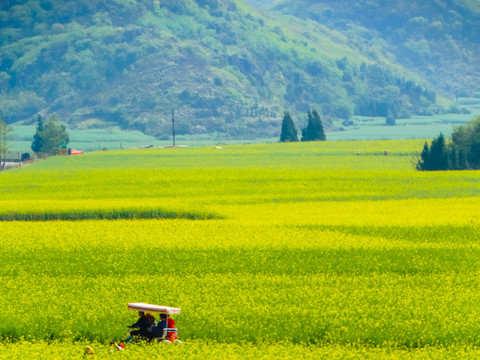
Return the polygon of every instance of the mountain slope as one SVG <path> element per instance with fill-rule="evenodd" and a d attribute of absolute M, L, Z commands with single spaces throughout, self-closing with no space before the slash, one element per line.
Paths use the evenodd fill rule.
<path fill-rule="evenodd" d="M 0 4 L 1 33 L 0 44 L 2 59 L 0 66 L 0 115 L 9 123 L 21 120 L 32 121 L 36 113 L 45 114 L 55 112 L 72 127 L 87 127 L 119 125 L 125 128 L 137 129 L 160 138 L 170 135 L 171 110 L 175 110 L 177 133 L 221 132 L 231 136 L 273 136 L 277 134 L 283 111 L 288 110 L 301 117 L 311 108 L 317 108 L 329 129 L 348 126 L 353 113 L 377 116 L 408 116 L 415 113 L 430 113 L 436 111 L 436 94 L 427 85 L 419 83 L 416 77 L 387 59 L 375 61 L 350 46 L 348 37 L 317 22 L 278 14 L 260 15 L 240 1 L 226 0 L 98 0 L 94 1 L 26 0 L 19 1 L 7 0 Z"/>
<path fill-rule="evenodd" d="M 374 49 L 379 47 L 394 57 L 394 61 L 414 71 L 421 77 L 426 79 L 441 92 L 451 96 L 471 94 L 477 90 L 480 79 L 480 68 L 477 63 L 480 53 L 480 2 L 472 0 L 436 0 L 432 1 L 414 0 L 389 0 L 381 1 L 359 0 L 347 0 L 340 2 L 332 0 L 284 0 L 280 1 L 267 1 L 276 10 L 284 14 L 294 15 L 303 19 L 311 19 L 341 33 L 349 39 L 348 45 L 371 59 L 376 61 Z M 251 0 L 259 5 L 265 5 L 265 2 Z"/>

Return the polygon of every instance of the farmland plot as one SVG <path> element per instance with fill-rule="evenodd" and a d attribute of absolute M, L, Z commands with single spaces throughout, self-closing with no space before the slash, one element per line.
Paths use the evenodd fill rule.
<path fill-rule="evenodd" d="M 478 171 L 425 173 L 413 171 L 412 160 L 422 143 L 418 141 L 393 141 L 385 142 L 341 142 L 228 146 L 221 150 L 209 148 L 157 149 L 91 153 L 83 157 L 55 158 L 1 174 L 0 181 L 3 196 L 0 202 L 1 257 L 0 330 L 0 359 L 36 353 L 52 359 L 62 352 L 81 359 L 84 344 L 94 344 L 99 356 L 110 357 L 108 340 L 123 338 L 126 325 L 133 323 L 136 316 L 125 309 L 128 302 L 151 302 L 183 308 L 177 323 L 185 346 L 178 350 L 141 346 L 125 350 L 133 358 L 149 354 L 177 358 L 220 358 L 227 353 L 229 358 L 321 358 L 344 357 L 370 358 L 475 357 L 480 343 L 480 294 L 479 175 Z"/>

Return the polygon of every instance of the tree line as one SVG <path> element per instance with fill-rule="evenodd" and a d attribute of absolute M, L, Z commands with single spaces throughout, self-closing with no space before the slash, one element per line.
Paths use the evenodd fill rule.
<path fill-rule="evenodd" d="M 302 136 L 301 141 L 325 141 L 326 137 L 323 126 L 320 116 L 316 110 L 312 110 L 307 112 L 307 124 L 306 128 L 302 129 Z M 285 111 L 284 116 L 282 122 L 282 127 L 280 139 L 280 142 L 294 142 L 298 141 L 298 133 L 291 116 L 289 112 Z"/>
<path fill-rule="evenodd" d="M 426 141 L 416 167 L 419 170 L 427 171 L 442 170 L 457 170 L 480 169 L 480 116 L 465 125 L 456 127 L 452 134 L 452 138 L 447 141 L 442 133 L 433 139 L 430 145 Z"/>

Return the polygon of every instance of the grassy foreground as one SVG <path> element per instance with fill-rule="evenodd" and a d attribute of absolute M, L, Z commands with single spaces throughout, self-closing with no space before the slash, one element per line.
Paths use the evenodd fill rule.
<path fill-rule="evenodd" d="M 0 245 L 0 304 L 0 358 L 82 358 L 85 345 L 92 345 L 101 359 L 120 355 L 109 351 L 108 341 L 124 337 L 125 325 L 135 322 L 135 315 L 126 309 L 127 302 L 151 302 L 183 308 L 177 322 L 184 347 L 167 349 L 156 346 L 130 347 L 122 353 L 122 358 L 156 357 L 175 358 L 479 358 L 480 334 L 480 278 L 479 171 L 422 173 L 413 170 L 412 160 L 422 146 L 421 140 L 227 146 L 223 148 L 157 149 L 93 153 L 80 157 L 58 157 L 0 174 L 0 219 L 9 220 L 13 213 L 23 221 L 0 221 L 1 240 Z M 70 220 L 35 221 L 53 213 Z M 159 219 L 141 219 L 145 210 L 159 215 Z M 112 220 L 101 216 L 112 213 L 128 218 Z M 204 215 L 191 218 L 181 214 Z"/>

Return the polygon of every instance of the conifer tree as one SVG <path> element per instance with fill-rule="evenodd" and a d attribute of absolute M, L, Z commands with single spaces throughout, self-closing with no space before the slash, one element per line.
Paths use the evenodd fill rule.
<path fill-rule="evenodd" d="M 313 110 L 312 112 L 308 111 L 308 120 L 307 127 L 302 130 L 302 141 L 325 141 L 326 137 L 321 119 L 317 111 Z"/>
<path fill-rule="evenodd" d="M 8 129 L 7 124 L 2 120 L 4 119 L 0 118 L 0 171 L 1 169 L 2 171 L 5 166 L 6 159 L 7 143 L 7 139 Z"/>
<path fill-rule="evenodd" d="M 280 142 L 294 142 L 298 141 L 298 134 L 290 114 L 288 114 L 290 113 L 286 111 L 285 110 L 284 115 L 282 122 L 282 127 L 280 139 Z"/>
<path fill-rule="evenodd" d="M 448 154 L 446 150 L 444 136 L 441 132 L 438 138 L 434 139 L 430 148 L 430 152 L 429 156 L 430 160 L 431 170 L 448 170 Z"/>
<path fill-rule="evenodd" d="M 429 157 L 430 149 L 427 141 L 425 141 L 425 143 L 420 157 L 421 157 L 416 167 L 419 170 L 431 170 L 430 168 Z"/>
<path fill-rule="evenodd" d="M 44 127 L 44 125 L 42 117 L 40 115 L 37 117 L 37 121 L 36 132 L 34 135 L 34 139 L 31 145 L 31 149 L 36 153 L 37 153 L 41 152 L 42 148 L 42 137 L 41 135 L 43 131 Z"/>

